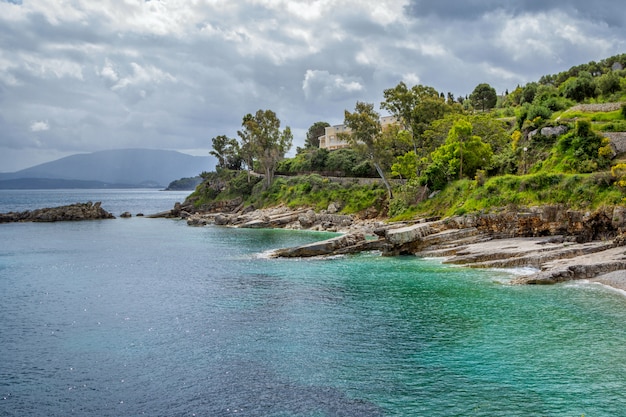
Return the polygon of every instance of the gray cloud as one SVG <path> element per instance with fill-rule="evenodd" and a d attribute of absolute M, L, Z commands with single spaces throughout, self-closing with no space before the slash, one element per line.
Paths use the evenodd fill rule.
<path fill-rule="evenodd" d="M 182 0 L 119 2 L 113 0 L 61 2 L 25 2 L 0 0 L 0 171 L 11 171 L 71 153 L 129 147 L 176 149 L 207 155 L 212 137 L 223 134 L 234 137 L 244 114 L 270 108 L 295 132 L 295 145 L 302 145 L 307 128 L 316 121 L 342 122 L 344 109 L 352 109 L 357 100 L 380 103 L 383 90 L 400 82 L 428 84 L 442 91 L 465 96 L 479 83 L 488 82 L 501 91 L 575 65 L 625 52 L 624 13 L 618 2 L 548 1 L 503 2 L 492 0 L 474 0 L 463 2 L 410 0 L 313 0 L 309 1 L 277 0 L 218 1 L 193 3 Z"/>

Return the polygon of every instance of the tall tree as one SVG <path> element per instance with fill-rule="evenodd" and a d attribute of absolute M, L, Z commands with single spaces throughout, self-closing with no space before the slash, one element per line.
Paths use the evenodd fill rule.
<path fill-rule="evenodd" d="M 242 122 L 243 130 L 238 132 L 239 135 L 245 143 L 242 147 L 250 153 L 249 157 L 252 165 L 257 161 L 265 176 L 265 186 L 269 188 L 273 180 L 275 171 L 278 163 L 283 159 L 287 151 L 291 148 L 293 137 L 289 126 L 280 131 L 280 121 L 272 110 L 259 110 L 253 115 L 248 114 L 244 117 Z"/>
<path fill-rule="evenodd" d="M 483 111 L 488 110 L 496 106 L 497 100 L 497 95 L 495 89 L 485 82 L 476 86 L 474 90 L 470 96 L 470 100 L 472 104 L 475 108 L 479 108 Z"/>
<path fill-rule="evenodd" d="M 305 142 L 305 149 L 319 148 L 319 137 L 325 135 L 325 128 L 330 126 L 330 123 L 318 121 L 316 122 L 308 129 Z"/>
<path fill-rule="evenodd" d="M 240 153 L 244 163 L 246 165 L 248 174 L 248 182 L 250 182 L 250 174 L 254 167 L 255 150 L 253 142 L 252 132 L 249 129 L 245 128 L 243 130 L 237 131 L 237 133 L 241 140 Z M 247 123 L 253 120 L 252 114 L 246 114 L 243 118 L 242 126 L 246 126 Z"/>
<path fill-rule="evenodd" d="M 389 199 L 393 197 L 392 189 L 381 166 L 381 162 L 386 152 L 385 147 L 381 140 L 383 136 L 379 113 L 374 110 L 374 105 L 370 103 L 357 102 L 353 114 L 346 109 L 344 123 L 351 131 L 347 138 L 353 146 L 365 154 L 370 158 L 376 170 L 388 191 Z"/>
<path fill-rule="evenodd" d="M 424 156 L 424 145 L 422 135 L 428 128 L 432 122 L 443 117 L 447 112 L 451 111 L 451 107 L 447 105 L 445 99 L 433 87 L 421 85 L 414 86 L 409 89 L 404 82 L 400 82 L 396 87 L 384 91 L 385 101 L 381 103 L 381 107 L 389 112 L 396 117 L 403 128 L 409 132 L 413 145 L 414 152 L 420 157 Z"/>
<path fill-rule="evenodd" d="M 218 167 L 232 169 L 236 170 L 241 169 L 242 159 L 240 155 L 240 148 L 236 139 L 227 137 L 226 135 L 220 135 L 212 138 L 212 144 L 213 150 L 209 153 L 218 159 Z"/>

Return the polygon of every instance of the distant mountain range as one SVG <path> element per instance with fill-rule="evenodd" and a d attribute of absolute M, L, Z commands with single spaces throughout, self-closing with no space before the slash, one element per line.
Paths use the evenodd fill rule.
<path fill-rule="evenodd" d="M 186 177 L 194 177 L 205 171 L 213 171 L 217 161 L 211 156 L 202 157 L 189 155 L 174 151 L 142 149 L 123 149 L 94 152 L 89 154 L 77 154 L 12 173 L 0 173 L 0 189 L 42 189 L 65 188 L 164 188 L 172 181 Z"/>

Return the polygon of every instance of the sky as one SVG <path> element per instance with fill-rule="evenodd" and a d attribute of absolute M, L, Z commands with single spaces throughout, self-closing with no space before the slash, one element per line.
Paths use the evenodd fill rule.
<path fill-rule="evenodd" d="M 213 137 L 220 135 L 235 137 L 245 114 L 267 109 L 275 111 L 283 127 L 290 126 L 294 135 L 294 148 L 303 145 L 307 130 L 314 122 L 342 123 L 344 110 L 353 110 L 357 100 L 376 104 L 377 109 L 385 91 L 402 81 L 409 85 L 423 84 L 461 97 L 471 93 L 476 85 L 487 82 L 500 93 L 584 63 L 626 53 L 626 6 L 619 0 L 271 0 L 0 0 L 0 172 L 11 172 L 68 155 L 110 149 L 133 148 L 171 149 L 195 155 L 208 155 Z"/>

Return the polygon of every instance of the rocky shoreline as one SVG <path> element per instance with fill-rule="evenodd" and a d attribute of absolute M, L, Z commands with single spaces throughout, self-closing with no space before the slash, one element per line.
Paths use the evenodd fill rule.
<path fill-rule="evenodd" d="M 101 207 L 101 202 L 92 203 L 91 201 L 86 203 L 79 203 L 63 206 L 48 208 L 43 208 L 30 211 L 18 212 L 0 213 L 0 223 L 25 222 L 48 222 L 71 221 L 99 220 L 102 219 L 114 219 L 115 217 Z"/>
<path fill-rule="evenodd" d="M 328 240 L 294 248 L 277 249 L 272 256 L 285 257 L 329 256 L 367 251 L 380 251 L 384 256 L 407 255 L 444 258 L 444 262 L 475 268 L 523 268 L 529 272 L 513 280 L 511 284 L 551 284 L 573 280 L 587 279 L 626 290 L 626 207 L 620 206 L 602 208 L 593 212 L 568 210 L 560 206 L 535 207 L 524 212 L 504 211 L 497 213 L 468 215 L 444 219 L 428 219 L 411 222 L 390 223 L 378 218 L 361 218 L 350 215 L 341 215 L 333 205 L 319 214 L 310 209 L 294 210 L 281 206 L 262 210 L 246 209 L 232 204 L 225 210 L 192 214 L 192 208 L 178 205 L 171 211 L 159 215 L 184 219 L 191 226 L 215 225 L 246 228 L 281 228 L 338 232 L 340 236 Z"/>

